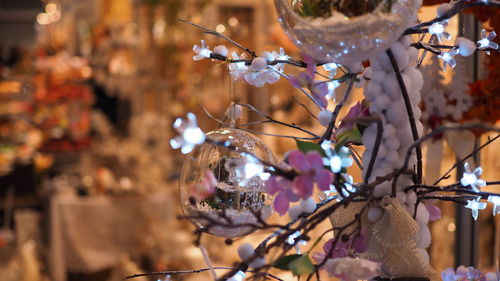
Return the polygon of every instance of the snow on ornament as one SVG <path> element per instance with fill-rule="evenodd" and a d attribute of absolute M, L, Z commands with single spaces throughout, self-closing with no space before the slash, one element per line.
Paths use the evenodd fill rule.
<path fill-rule="evenodd" d="M 304 0 L 295 1 L 285 0 L 275 0 L 275 4 L 281 25 L 294 44 L 304 52 L 314 57 L 317 61 L 341 63 L 345 64 L 365 60 L 386 49 L 399 38 L 407 27 L 415 22 L 417 9 L 422 5 L 420 0 L 399 0 L 391 1 L 387 0 L 365 1 L 334 1 L 307 1 L 307 6 Z"/>
<path fill-rule="evenodd" d="M 251 227 L 240 225 L 247 223 L 258 224 L 258 213 L 262 220 L 266 220 L 272 213 L 271 199 L 270 195 L 264 192 L 264 183 L 269 176 L 260 160 L 270 163 L 276 163 L 276 159 L 270 149 L 259 139 L 244 131 L 231 128 L 223 128 L 207 133 L 206 137 L 209 141 L 196 147 L 192 153 L 188 154 L 184 163 L 180 180 L 180 195 L 182 208 L 193 224 L 200 228 L 208 227 L 207 232 L 214 235 L 230 238 L 246 235 L 252 231 Z M 198 196 L 192 192 L 203 190 L 203 196 Z M 216 226 L 211 226 L 210 220 L 218 222 Z M 206 193 L 211 190 L 211 194 Z"/>

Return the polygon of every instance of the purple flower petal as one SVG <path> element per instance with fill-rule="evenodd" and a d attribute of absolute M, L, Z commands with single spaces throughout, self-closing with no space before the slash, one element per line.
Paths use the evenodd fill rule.
<path fill-rule="evenodd" d="M 289 206 L 289 202 L 287 198 L 286 193 L 282 192 L 281 192 L 275 197 L 274 202 L 274 208 L 282 217 L 288 210 Z"/>
<path fill-rule="evenodd" d="M 362 233 L 361 235 L 355 238 L 353 244 L 353 248 L 356 253 L 362 253 L 366 251 L 368 247 L 367 248 L 366 238 Z"/>
<path fill-rule="evenodd" d="M 327 83 L 321 82 L 316 82 L 314 85 L 314 91 L 317 96 L 322 96 L 322 97 L 326 96 L 329 92 L 329 91 Z"/>
<path fill-rule="evenodd" d="M 309 166 L 306 160 L 306 158 L 303 152 L 299 150 L 294 150 L 289 153 L 289 164 L 294 168 L 299 171 L 307 171 L 309 170 Z"/>
<path fill-rule="evenodd" d="M 311 178 L 307 176 L 303 175 L 295 177 L 295 178 L 293 182 L 293 187 L 299 197 L 303 199 L 306 199 L 312 196 L 313 190 L 313 182 Z"/>
<path fill-rule="evenodd" d="M 311 169 L 323 169 L 323 160 L 320 154 L 316 151 L 310 151 L 305 155 L 307 162 L 308 162 Z"/>
<path fill-rule="evenodd" d="M 289 81 L 293 87 L 298 88 L 303 88 L 304 86 L 304 84 L 301 78 L 296 76 L 290 76 L 289 79 Z"/>
<path fill-rule="evenodd" d="M 283 187 L 279 184 L 278 183 L 277 176 L 272 175 L 266 182 L 265 185 L 265 189 L 266 193 L 273 195 L 282 190 L 283 190 Z"/>
<path fill-rule="evenodd" d="M 330 189 L 330 185 L 333 181 L 333 173 L 332 173 L 329 171 L 322 169 L 321 170 L 317 170 L 313 179 L 317 184 L 318 188 L 323 191 L 329 190 Z"/>
<path fill-rule="evenodd" d="M 292 187 L 293 184 L 290 180 L 289 182 L 291 183 L 290 187 L 285 190 L 287 197 L 290 202 L 295 202 L 299 201 L 300 197 L 298 195 Z"/>
<path fill-rule="evenodd" d="M 426 207 L 430 215 L 430 220 L 433 221 L 437 220 L 441 218 L 441 212 L 440 208 L 436 206 L 433 204 L 425 204 Z"/>

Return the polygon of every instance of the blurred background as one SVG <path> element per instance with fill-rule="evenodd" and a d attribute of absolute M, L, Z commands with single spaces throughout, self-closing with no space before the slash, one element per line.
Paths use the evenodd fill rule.
<path fill-rule="evenodd" d="M 7 281 L 114 281 L 135 273 L 205 267 L 200 251 L 194 244 L 193 225 L 176 219 L 182 212 L 179 206 L 179 179 L 184 156 L 169 147 L 168 140 L 176 134 L 171 125 L 176 118 L 192 111 L 197 115 L 200 127 L 206 132 L 217 128 L 218 124 L 209 118 L 202 108 L 221 120 L 231 101 L 249 103 L 278 120 L 286 120 L 318 132 L 322 129 L 306 110 L 312 105 L 283 79 L 275 84 L 260 88 L 250 86 L 241 81 L 233 82 L 225 65 L 208 61 L 193 62 L 192 46 L 203 39 L 212 47 L 224 43 L 221 39 L 208 36 L 192 26 L 178 22 L 178 17 L 215 30 L 258 52 L 284 49 L 288 55 L 299 58 L 300 54 L 279 27 L 272 0 L 0 0 L 0 280 Z M 470 227 L 471 231 L 459 234 L 459 219 L 469 223 L 451 204 L 441 204 L 443 218 L 432 225 L 431 263 L 438 271 L 464 263 L 476 264 L 483 269 L 493 269 L 500 253 L 500 223 L 490 210 L 481 212 L 480 219 Z M 457 156 L 456 143 L 438 140 L 428 148 L 427 180 L 435 179 L 453 164 Z M 206 237 L 203 241 L 215 265 L 230 265 L 237 260 L 236 249 L 243 240 L 238 240 L 231 246 L 226 246 L 222 237 Z M 484 180 L 494 180 L 500 177 L 500 144 L 493 143 L 474 158 L 485 169 Z M 448 28 L 450 33 L 475 33 L 482 26 L 472 15 L 453 19 Z M 283 153 L 296 146 L 291 140 L 260 136 L 280 160 Z M 466 72 L 471 82 L 486 76 L 483 57 L 477 57 L 466 62 Z M 291 134 L 281 128 L 271 125 L 258 125 L 250 129 L 271 134 Z M 454 137 L 473 144 L 486 141 L 487 135 Z M 173 280 L 208 280 L 209 274 L 175 276 Z M 432 19 L 435 15 L 435 5 L 422 8 L 421 19 Z M 461 260 L 457 260 L 457 247 L 465 243 L 472 252 L 460 253 Z M 257 233 L 243 241 L 257 243 L 267 233 Z M 243 122 L 259 120 L 257 116 L 244 111 Z M 358 88 L 349 102 L 354 104 L 363 94 Z M 452 73 L 441 73 L 448 82 Z M 359 171 L 349 171 L 359 180 Z M 272 220 L 284 221 L 274 213 Z M 342 95 L 342 85 L 334 94 Z M 291 276 L 279 275 L 289 281 Z"/>

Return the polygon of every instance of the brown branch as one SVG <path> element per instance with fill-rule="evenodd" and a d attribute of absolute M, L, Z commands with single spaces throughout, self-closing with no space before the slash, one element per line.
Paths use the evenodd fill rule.
<path fill-rule="evenodd" d="M 406 35 L 418 33 L 422 33 L 422 28 L 427 27 L 435 23 L 443 21 L 449 19 L 459 13 L 468 8 L 479 6 L 489 6 L 500 7 L 500 1 L 490 0 L 488 2 L 484 2 L 480 1 L 472 2 L 462 0 L 457 2 L 456 2 L 454 6 L 440 17 L 437 17 L 432 20 L 424 22 L 412 27 L 405 30 L 403 35 Z"/>
<path fill-rule="evenodd" d="M 379 148 L 382 140 L 383 132 L 382 122 L 379 117 L 378 119 L 377 117 L 376 124 L 377 131 L 376 138 L 374 144 L 372 153 L 366 172 L 364 180 L 364 183 L 367 183 L 370 177 L 373 170 L 376 158 L 378 154 Z"/>
<path fill-rule="evenodd" d="M 458 165 L 462 163 L 469 158 L 473 156 L 482 149 L 493 142 L 499 138 L 500 138 L 500 134 L 494 137 L 495 138 L 490 139 L 482 145 L 477 148 L 472 152 L 466 156 L 455 163 L 452 167 L 447 170 L 447 172 L 437 180 L 433 183 L 433 185 L 437 185 L 438 184 L 443 180 L 448 177 L 449 173 L 455 169 Z"/>
<path fill-rule="evenodd" d="M 325 140 L 327 140 L 331 139 L 335 126 L 336 120 L 341 109 L 344 105 L 348 98 L 352 90 L 353 84 L 354 84 L 355 76 L 351 76 L 353 77 L 350 77 L 348 85 L 343 97 L 339 104 L 337 104 L 332 114 L 332 118 L 329 124 L 325 133 L 321 138 L 318 144 L 322 144 Z"/>

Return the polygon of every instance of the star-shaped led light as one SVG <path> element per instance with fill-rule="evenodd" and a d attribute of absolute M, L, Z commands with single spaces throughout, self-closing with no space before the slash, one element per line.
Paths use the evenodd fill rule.
<path fill-rule="evenodd" d="M 180 148 L 182 153 L 185 154 L 190 153 L 195 147 L 197 145 L 204 143 L 206 137 L 204 133 L 197 125 L 196 116 L 192 113 L 187 113 L 187 119 L 177 118 L 173 126 L 177 131 L 180 135 L 170 140 L 170 144 L 175 150 Z"/>
<path fill-rule="evenodd" d="M 486 202 L 482 202 L 481 203 L 480 198 L 478 198 L 474 200 L 469 200 L 467 201 L 467 205 L 464 207 L 471 209 L 473 218 L 476 220 L 477 220 L 479 212 L 479 210 L 482 210 L 486 208 L 487 204 Z"/>
<path fill-rule="evenodd" d="M 479 178 L 482 175 L 483 171 L 481 167 L 476 168 L 473 172 L 470 168 L 467 162 L 466 164 L 465 162 L 464 167 L 465 171 L 460 181 L 460 183 L 464 186 L 470 186 L 474 191 L 479 192 L 480 192 L 480 187 L 482 187 L 486 185 L 485 181 Z"/>
<path fill-rule="evenodd" d="M 497 35 L 495 31 L 491 31 L 488 35 L 485 29 L 481 29 L 481 39 L 477 41 L 477 48 L 481 50 L 488 49 L 498 49 L 499 45 L 493 41 L 496 37 Z M 491 53 L 488 51 L 485 52 L 489 55 Z"/>

